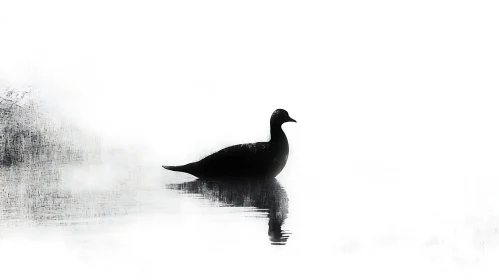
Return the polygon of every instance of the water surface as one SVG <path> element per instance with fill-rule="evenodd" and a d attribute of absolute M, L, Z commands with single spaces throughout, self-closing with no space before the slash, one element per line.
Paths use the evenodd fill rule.
<path fill-rule="evenodd" d="M 288 198 L 284 189 L 277 180 L 255 181 L 206 181 L 183 177 L 174 179 L 163 176 L 166 172 L 160 169 L 156 170 L 138 166 L 134 169 L 100 164 L 72 164 L 55 166 L 29 166 L 5 168 L 0 171 L 0 226 L 5 229 L 20 227 L 36 227 L 62 229 L 70 232 L 79 229 L 90 229 L 97 230 L 111 227 L 116 224 L 133 224 L 138 220 L 154 219 L 158 214 L 163 217 L 157 220 L 158 224 L 168 225 L 168 219 L 181 220 L 183 216 L 187 218 L 197 217 L 203 219 L 203 224 L 209 225 L 211 220 L 216 220 L 222 217 L 226 223 L 236 222 L 244 227 L 245 221 L 249 221 L 248 226 L 253 226 L 251 219 L 267 224 L 268 232 L 259 232 L 263 237 L 266 233 L 269 239 L 268 244 L 285 245 L 290 233 L 283 227 L 288 214 Z M 194 210 L 184 211 L 185 206 L 194 206 Z M 180 230 L 172 226 L 169 231 Z"/>

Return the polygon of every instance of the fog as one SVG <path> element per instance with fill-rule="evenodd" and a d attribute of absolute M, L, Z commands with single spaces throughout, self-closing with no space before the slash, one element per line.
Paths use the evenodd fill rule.
<path fill-rule="evenodd" d="M 0 4 L 0 87 L 30 87 L 40 95 L 47 113 L 64 117 L 88 132 L 97 135 L 109 146 L 140 155 L 147 167 L 188 163 L 228 145 L 266 140 L 269 136 L 269 118 L 274 109 L 283 108 L 299 123 L 283 125 L 291 148 L 288 164 L 278 178 L 287 190 L 290 201 L 290 216 L 287 223 L 292 232 L 286 256 L 265 247 L 262 259 L 284 258 L 282 265 L 304 263 L 303 271 L 295 267 L 283 268 L 285 275 L 307 271 L 357 280 L 368 275 L 384 275 L 391 279 L 442 279 L 495 279 L 497 272 L 484 273 L 498 257 L 499 144 L 498 78 L 499 72 L 498 4 L 493 1 L 424 1 L 410 2 L 388 1 L 187 1 L 88 1 L 81 3 L 66 1 L 7 1 Z M 175 176 L 165 172 L 153 178 L 163 184 Z M 195 254 L 210 246 L 208 241 L 186 250 Z M 368 267 L 366 275 L 348 273 L 346 266 L 356 270 Z M 422 267 L 416 275 L 407 271 Z M 236 247 L 250 245 L 235 241 Z M 157 271 L 146 265 L 145 271 Z M 146 225 L 155 229 L 154 221 Z"/>

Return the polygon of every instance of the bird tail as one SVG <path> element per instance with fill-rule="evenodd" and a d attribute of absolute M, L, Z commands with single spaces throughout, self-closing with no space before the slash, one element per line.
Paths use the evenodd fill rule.
<path fill-rule="evenodd" d="M 194 164 L 193 163 L 189 163 L 189 164 L 178 166 L 169 166 L 163 165 L 162 167 L 168 170 L 180 172 L 188 173 L 192 175 L 196 176 L 196 169 Z"/>
<path fill-rule="evenodd" d="M 183 172 L 184 171 L 183 166 L 169 166 L 163 165 L 162 167 L 168 170 L 175 171 Z"/>

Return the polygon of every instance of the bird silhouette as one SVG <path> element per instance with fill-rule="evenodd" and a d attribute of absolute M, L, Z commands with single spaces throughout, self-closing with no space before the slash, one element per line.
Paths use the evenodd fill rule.
<path fill-rule="evenodd" d="M 287 138 L 282 129 L 281 125 L 287 122 L 297 122 L 291 118 L 286 110 L 282 109 L 277 109 L 273 113 L 270 119 L 270 131 L 271 137 L 268 142 L 261 142 L 235 145 L 223 149 L 200 160 L 199 161 L 179 166 L 163 166 L 163 168 L 173 171 L 188 173 L 202 179 L 224 179 L 245 178 L 249 179 L 262 178 L 275 178 L 282 170 L 286 164 L 289 152 L 289 146 Z"/>

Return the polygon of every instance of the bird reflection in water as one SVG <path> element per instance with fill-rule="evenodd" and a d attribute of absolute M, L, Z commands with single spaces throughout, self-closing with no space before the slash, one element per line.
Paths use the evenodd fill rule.
<path fill-rule="evenodd" d="M 168 187 L 184 192 L 201 195 L 205 199 L 222 203 L 229 207 L 254 207 L 267 213 L 269 218 L 268 229 L 268 234 L 272 245 L 285 245 L 290 233 L 281 229 L 288 214 L 288 198 L 285 190 L 276 179 L 260 180 L 205 180 L 199 179 L 194 181 L 171 185 Z"/>

